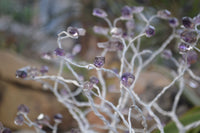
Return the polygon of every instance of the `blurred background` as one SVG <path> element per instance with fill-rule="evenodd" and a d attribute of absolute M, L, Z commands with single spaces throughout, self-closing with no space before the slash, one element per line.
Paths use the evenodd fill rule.
<path fill-rule="evenodd" d="M 67 39 L 64 43 L 64 47 L 66 51 L 70 51 L 74 44 L 80 43 L 83 49 L 78 56 L 80 60 L 86 60 L 91 61 L 99 50 L 96 46 L 96 43 L 100 40 L 104 40 L 106 39 L 94 35 L 92 28 L 95 25 L 99 25 L 106 26 L 106 23 L 98 18 L 92 16 L 92 10 L 96 7 L 104 9 L 109 14 L 109 18 L 112 20 L 120 15 L 121 8 L 126 5 L 133 6 L 145 6 L 145 16 L 154 14 L 161 9 L 167 9 L 172 12 L 172 15 L 177 17 L 180 21 L 182 16 L 188 16 L 193 17 L 199 13 L 200 13 L 200 0 L 72 0 L 0 0 L 0 121 L 7 127 L 11 128 L 13 131 L 30 130 L 30 128 L 23 126 L 21 127 L 15 126 L 13 122 L 17 111 L 17 106 L 22 103 L 27 105 L 31 108 L 30 118 L 35 119 L 41 112 L 49 115 L 51 119 L 55 113 L 60 113 L 64 114 L 64 121 L 60 128 L 60 131 L 69 130 L 76 127 L 76 123 L 61 104 L 57 102 L 54 96 L 50 92 L 42 90 L 40 85 L 34 82 L 28 81 L 24 81 L 15 78 L 15 71 L 19 68 L 29 65 L 40 66 L 46 64 L 50 66 L 52 74 L 56 71 L 57 64 L 51 62 L 47 62 L 39 58 L 43 52 L 53 51 L 57 46 L 56 39 L 59 32 L 67 29 L 68 26 L 82 27 L 86 29 L 87 33 L 85 37 L 82 37 L 78 40 Z M 158 25 L 158 34 L 156 36 L 155 40 L 161 40 L 171 33 L 167 26 L 162 25 Z M 173 50 L 174 48 L 173 43 L 168 46 Z M 155 46 L 155 47 L 159 46 L 159 41 Z M 193 104 L 189 104 L 189 108 L 193 106 Z"/>

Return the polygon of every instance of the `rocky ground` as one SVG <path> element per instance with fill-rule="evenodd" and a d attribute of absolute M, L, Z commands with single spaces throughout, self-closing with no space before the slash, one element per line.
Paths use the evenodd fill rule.
<path fill-rule="evenodd" d="M 0 70 L 0 121 L 5 125 L 3 126 L 8 127 L 14 130 L 25 129 L 31 129 L 26 126 L 16 126 L 14 123 L 14 119 L 16 115 L 17 111 L 17 108 L 19 104 L 23 104 L 27 105 L 30 109 L 30 112 L 29 117 L 33 120 L 35 120 L 40 113 L 43 113 L 47 115 L 52 119 L 55 114 L 59 113 L 63 114 L 64 118 L 63 124 L 60 125 L 60 129 L 63 130 L 68 130 L 72 128 L 72 127 L 76 127 L 76 124 L 68 112 L 56 99 L 50 92 L 43 90 L 41 85 L 33 81 L 26 81 L 21 79 L 17 79 L 15 75 L 16 70 L 19 68 L 29 65 L 37 66 L 41 66 L 42 65 L 37 62 L 29 60 L 31 59 L 26 59 L 14 53 L 6 51 L 0 51 L 0 63 L 1 61 Z M 50 73 L 55 73 L 55 70 L 52 68 L 50 68 Z"/>

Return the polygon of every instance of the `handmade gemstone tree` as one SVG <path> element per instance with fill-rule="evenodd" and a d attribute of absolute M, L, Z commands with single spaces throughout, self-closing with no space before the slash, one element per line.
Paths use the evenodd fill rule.
<path fill-rule="evenodd" d="M 82 28 L 69 27 L 66 31 L 59 32 L 57 42 L 59 47 L 53 51 L 43 54 L 42 58 L 49 60 L 59 60 L 60 67 L 57 75 L 48 75 L 48 66 L 43 66 L 39 69 L 29 66 L 17 70 L 16 75 L 17 77 L 29 80 L 34 80 L 41 83 L 53 93 L 62 104 L 66 107 L 78 124 L 78 129 L 83 133 L 91 133 L 100 132 L 119 133 L 123 132 L 136 133 L 134 132 L 148 133 L 157 130 L 164 133 L 164 126 L 162 122 L 162 117 L 169 117 L 175 124 L 179 132 L 183 133 L 200 125 L 200 120 L 195 121 L 185 125 L 180 121 L 176 113 L 177 106 L 186 84 L 185 80 L 190 80 L 184 75 L 188 74 L 190 78 L 198 82 L 200 81 L 200 77 L 195 74 L 190 66 L 198 61 L 198 50 L 197 43 L 199 39 L 200 32 L 198 28 L 200 24 L 200 14 L 193 18 L 187 17 L 183 17 L 179 25 L 178 19 L 172 16 L 169 10 L 161 10 L 150 17 L 145 16 L 143 12 L 144 7 L 136 7 L 124 6 L 121 11 L 121 16 L 117 18 L 112 23 L 108 18 L 108 14 L 103 10 L 96 7 L 93 11 L 93 15 L 102 19 L 108 24 L 108 28 L 99 26 L 94 26 L 93 30 L 97 34 L 103 35 L 107 38 L 107 42 L 100 42 L 96 44 L 103 51 L 98 55 L 94 55 L 94 59 L 88 62 L 79 62 L 73 57 L 81 51 L 81 45 L 75 45 L 71 53 L 62 48 L 61 40 L 68 38 L 77 39 L 81 36 L 85 35 L 85 30 Z M 169 73 L 172 78 L 170 83 L 162 88 L 158 94 L 154 98 L 149 101 L 142 100 L 140 96 L 135 91 L 135 86 L 142 72 L 145 72 L 147 67 L 159 56 L 167 61 L 171 61 L 176 68 Z M 18 111 L 17 116 L 15 120 L 15 124 L 20 125 L 24 123 L 30 126 L 34 126 L 37 132 L 45 132 L 42 126 L 47 126 L 52 129 L 53 133 L 57 132 L 58 125 L 64 116 L 57 114 L 54 118 L 55 123 L 52 126 L 49 122 L 49 118 L 43 114 L 39 115 L 36 121 L 31 121 L 28 117 L 29 109 L 24 105 L 20 105 Z M 161 45 L 156 49 L 146 49 L 142 47 L 142 39 L 147 38 L 149 43 L 156 33 L 156 26 L 155 19 L 161 19 L 168 22 L 168 27 L 171 28 L 171 33 Z M 178 90 L 176 94 L 170 111 L 163 110 L 157 102 L 172 86 L 175 86 L 176 82 Z M 107 52 L 116 52 L 119 64 L 118 69 L 106 68 Z M 74 68 L 78 68 L 97 72 L 88 79 L 87 76 L 77 72 Z M 107 81 L 109 77 L 104 74 L 109 74 L 117 81 L 113 83 L 115 91 L 109 91 L 109 87 Z M 103 124 L 93 123 L 88 119 L 88 115 L 93 112 Z M 178 44 L 173 46 L 178 49 L 176 53 L 166 49 L 172 40 L 176 40 Z M 73 78 L 63 78 L 63 69 L 65 67 L 70 71 Z M 143 21 L 144 25 L 138 31 L 136 19 Z M 107 96 L 111 94 L 116 94 L 117 101 L 110 100 Z M 124 21 L 124 26 L 118 27 L 118 21 Z M 84 97 L 86 100 L 81 101 L 76 98 L 80 96 Z M 54 81 L 53 85 L 46 80 Z M 69 88 L 72 84 L 76 89 Z M 174 54 L 178 55 L 175 58 Z M 148 120 L 151 119 L 151 124 Z"/>

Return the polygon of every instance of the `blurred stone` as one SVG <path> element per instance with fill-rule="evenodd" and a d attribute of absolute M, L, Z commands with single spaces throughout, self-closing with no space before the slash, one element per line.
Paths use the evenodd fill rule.
<path fill-rule="evenodd" d="M 41 87 L 42 86 L 34 81 L 26 81 L 18 78 L 17 79 L 15 74 L 17 69 L 21 68 L 28 65 L 39 66 L 39 64 L 32 60 L 29 60 L 19 56 L 14 53 L 10 53 L 6 51 L 0 51 L 0 60 L 2 63 L 2 65 L 0 65 L 0 77 L 1 81 L 17 83 L 15 84 L 21 84 L 27 86 L 31 85 L 31 88 L 35 88 L 36 89 Z"/>

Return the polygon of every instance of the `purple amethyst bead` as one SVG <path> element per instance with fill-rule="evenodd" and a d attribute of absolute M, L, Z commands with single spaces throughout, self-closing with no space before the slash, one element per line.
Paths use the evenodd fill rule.
<path fill-rule="evenodd" d="M 63 118 L 62 114 L 59 114 L 59 113 L 54 116 L 54 121 L 58 123 L 61 123 Z"/>
<path fill-rule="evenodd" d="M 94 84 L 98 84 L 99 82 L 99 80 L 95 77 L 94 76 L 90 78 L 90 82 Z"/>
<path fill-rule="evenodd" d="M 54 51 L 55 55 L 60 56 L 65 56 L 66 53 L 65 53 L 64 49 L 58 48 Z"/>
<path fill-rule="evenodd" d="M 195 25 L 193 25 L 193 21 L 192 18 L 188 17 L 183 17 L 182 19 L 182 23 L 185 28 L 191 28 Z"/>
<path fill-rule="evenodd" d="M 177 27 L 179 24 L 178 19 L 174 17 L 172 18 L 170 18 L 169 21 L 169 25 L 172 27 Z"/>
<path fill-rule="evenodd" d="M 132 9 L 128 6 L 124 6 L 121 11 L 122 16 L 124 19 L 128 19 L 132 18 Z"/>
<path fill-rule="evenodd" d="M 129 33 L 125 32 L 123 32 L 122 37 L 126 40 L 128 40 L 130 36 L 129 37 Z"/>
<path fill-rule="evenodd" d="M 20 115 L 17 115 L 14 121 L 15 124 L 19 126 L 22 126 L 24 122 L 24 116 L 22 114 L 18 114 Z"/>
<path fill-rule="evenodd" d="M 197 33 L 195 31 L 185 30 L 180 34 L 181 40 L 182 38 L 185 42 L 190 43 L 195 43 L 197 39 Z"/>
<path fill-rule="evenodd" d="M 70 35 L 70 36 L 74 38 L 78 38 L 79 37 L 79 33 L 77 28 L 72 27 L 68 27 L 67 30 L 67 31 Z"/>
<path fill-rule="evenodd" d="M 189 45 L 184 43 L 180 43 L 178 47 L 180 53 L 184 53 L 188 51 L 189 50 L 191 50 L 189 48 L 191 47 Z"/>
<path fill-rule="evenodd" d="M 47 73 L 48 71 L 48 66 L 43 66 L 40 68 L 40 72 L 43 74 Z"/>
<path fill-rule="evenodd" d="M 153 36 L 155 33 L 155 27 L 154 27 L 150 25 L 145 29 L 146 36 L 149 37 Z"/>
<path fill-rule="evenodd" d="M 26 105 L 22 104 L 18 106 L 18 111 L 19 113 L 28 114 L 30 110 L 29 109 Z"/>
<path fill-rule="evenodd" d="M 18 77 L 21 78 L 26 78 L 28 75 L 26 70 L 18 70 L 17 69 L 16 74 L 17 79 Z"/>
<path fill-rule="evenodd" d="M 94 61 L 94 65 L 99 68 L 101 68 L 105 63 L 105 57 L 100 56 L 96 56 Z"/>
<path fill-rule="evenodd" d="M 124 86 L 129 87 L 131 86 L 135 79 L 135 76 L 128 72 L 124 72 L 126 73 L 123 73 L 121 77 L 121 81 Z"/>
<path fill-rule="evenodd" d="M 103 10 L 99 8 L 96 8 L 94 9 L 92 14 L 95 16 L 102 18 L 103 18 L 107 17 L 107 13 Z"/>

